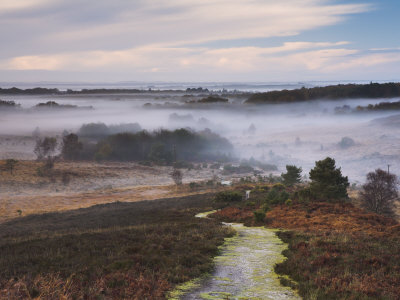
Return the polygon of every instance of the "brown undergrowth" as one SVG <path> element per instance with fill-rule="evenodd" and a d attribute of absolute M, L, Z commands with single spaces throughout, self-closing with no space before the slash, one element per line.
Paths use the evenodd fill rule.
<path fill-rule="evenodd" d="M 171 285 L 164 279 L 136 272 L 114 272 L 97 279 L 88 286 L 85 282 L 72 276 L 66 280 L 58 274 L 44 275 L 38 275 L 33 279 L 25 277 L 18 279 L 11 279 L 4 284 L 3 288 L 0 292 L 0 299 L 96 299 L 162 299 L 166 291 L 170 289 Z M 88 296 L 89 294 L 96 295 L 96 297 Z"/>
<path fill-rule="evenodd" d="M 222 244 L 225 237 L 232 235 L 232 230 L 223 226 L 217 221 L 195 218 L 195 213 L 215 209 L 212 195 L 196 195 L 182 198 L 164 199 L 131 203 L 115 203 L 59 213 L 52 213 L 23 217 L 0 224 L 0 299 L 163 299 L 166 292 L 178 284 L 195 278 L 212 269 L 212 257 L 218 253 L 218 246 Z"/>
<path fill-rule="evenodd" d="M 277 234 L 283 241 L 289 244 L 289 248 L 283 252 L 287 260 L 276 266 L 276 273 L 290 276 L 291 281 L 282 277 L 281 282 L 297 289 L 304 299 L 400 299 L 400 225 L 393 219 L 367 212 L 349 203 L 340 203 L 313 202 L 309 203 L 276 206 L 266 213 L 264 224 L 268 227 L 284 229 Z M 244 205 L 232 207 L 228 207 L 214 214 L 215 218 L 230 222 L 243 222 L 249 226 L 262 224 L 256 223 L 253 213 L 255 208 Z"/>

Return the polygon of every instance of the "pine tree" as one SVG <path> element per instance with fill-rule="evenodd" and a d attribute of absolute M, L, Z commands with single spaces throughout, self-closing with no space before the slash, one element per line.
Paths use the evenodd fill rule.
<path fill-rule="evenodd" d="M 281 175 L 283 179 L 283 183 L 288 186 L 292 186 L 296 184 L 301 182 L 301 175 L 302 169 L 300 166 L 299 168 L 294 165 L 286 165 L 286 170 L 288 171 L 284 174 L 283 172 Z"/>
<path fill-rule="evenodd" d="M 342 176 L 341 169 L 336 167 L 334 159 L 328 157 L 323 160 L 317 161 L 315 167 L 309 172 L 310 176 L 311 182 L 310 186 L 311 192 L 316 199 L 323 201 L 334 202 L 338 201 L 342 201 L 348 198 L 347 187 L 349 186 L 348 177 Z"/>

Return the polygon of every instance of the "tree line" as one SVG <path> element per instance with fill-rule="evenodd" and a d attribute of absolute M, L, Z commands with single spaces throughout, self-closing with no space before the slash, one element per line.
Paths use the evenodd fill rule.
<path fill-rule="evenodd" d="M 65 133 L 60 144 L 58 146 L 56 139 L 51 137 L 38 138 L 36 144 L 34 151 L 38 159 L 42 159 L 54 156 L 56 147 L 60 147 L 61 152 L 60 157 L 65 160 L 86 160 L 109 161 L 134 161 L 164 165 L 170 165 L 178 161 L 213 161 L 221 159 L 226 160 L 227 156 L 232 155 L 233 147 L 231 143 L 226 139 L 208 130 L 197 132 L 186 129 L 178 129 L 173 131 L 161 129 L 151 132 L 143 130 L 136 132 L 126 132 L 114 134 L 108 134 L 99 135 L 100 131 L 87 131 L 87 127 L 83 127 L 84 137 L 73 133 Z M 139 129 L 133 124 L 123 127 L 134 130 Z M 110 133 L 116 128 L 108 128 Z M 87 134 L 91 132 L 93 136 Z"/>
<path fill-rule="evenodd" d="M 291 90 L 273 91 L 262 93 L 256 93 L 250 96 L 246 103 L 258 104 L 279 103 L 287 103 L 323 99 L 345 99 L 368 98 L 391 98 L 400 96 L 400 83 L 384 83 L 380 84 L 371 82 L 370 84 L 348 84 L 344 85 L 342 84 L 322 87 L 304 88 Z"/>

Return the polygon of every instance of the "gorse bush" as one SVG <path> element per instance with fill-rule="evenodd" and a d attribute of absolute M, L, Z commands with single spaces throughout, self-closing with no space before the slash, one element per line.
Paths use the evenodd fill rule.
<path fill-rule="evenodd" d="M 297 201 L 302 203 L 307 202 L 314 200 L 314 197 L 309 187 L 305 187 L 296 191 L 292 194 L 292 198 Z"/>
<path fill-rule="evenodd" d="M 258 210 L 253 212 L 256 222 L 263 222 L 265 218 L 265 212 L 261 210 Z"/>
<path fill-rule="evenodd" d="M 269 211 L 271 208 L 269 204 L 268 203 L 264 203 L 261 207 L 260 209 L 265 213 Z"/>
<path fill-rule="evenodd" d="M 238 202 L 242 201 L 243 197 L 242 194 L 236 191 L 224 191 L 216 194 L 215 198 L 215 202 L 227 202 L 225 203 L 234 202 Z"/>
<path fill-rule="evenodd" d="M 271 205 L 284 204 L 286 200 L 288 200 L 290 195 L 289 194 L 289 193 L 284 190 L 281 189 L 281 183 L 280 185 L 274 186 L 267 194 L 264 201 L 267 204 Z"/>

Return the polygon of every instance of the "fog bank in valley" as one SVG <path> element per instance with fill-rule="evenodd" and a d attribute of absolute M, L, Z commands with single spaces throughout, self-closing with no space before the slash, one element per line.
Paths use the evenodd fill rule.
<path fill-rule="evenodd" d="M 399 175 L 400 159 L 398 152 L 400 133 L 396 125 L 396 111 L 379 111 L 357 112 L 355 107 L 387 101 L 382 99 L 324 100 L 297 103 L 260 105 L 242 104 L 246 99 L 238 95 L 228 95 L 229 103 L 194 103 L 205 95 L 187 95 L 183 92 L 157 92 L 143 94 L 99 95 L 14 96 L 2 96 L 1 100 L 11 100 L 21 105 L 12 109 L 0 108 L 0 129 L 1 157 L 6 158 L 13 154 L 23 158 L 32 158 L 34 140 L 30 138 L 34 129 L 38 127 L 42 135 L 61 135 L 63 131 L 76 132 L 84 124 L 101 122 L 109 126 L 127 123 L 138 123 L 143 130 L 189 128 L 199 131 L 207 128 L 231 141 L 235 148 L 236 157 L 244 159 L 254 158 L 267 163 L 276 164 L 281 172 L 286 164 L 295 164 L 302 167 L 306 175 L 315 161 L 330 156 L 336 159 L 337 163 L 352 182 L 363 182 L 366 173 L 377 168 L 386 168 L 390 164 L 391 171 Z M 50 107 L 36 108 L 37 103 L 44 103 L 54 101 L 61 105 L 74 105 L 74 108 Z M 335 108 L 344 106 L 349 109 L 343 111 Z"/>

